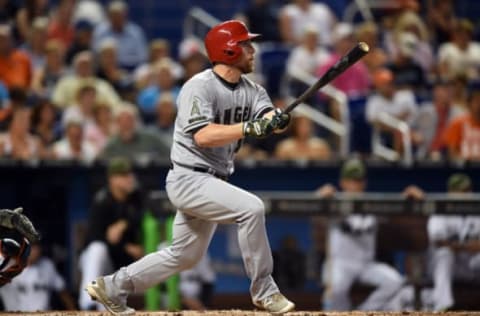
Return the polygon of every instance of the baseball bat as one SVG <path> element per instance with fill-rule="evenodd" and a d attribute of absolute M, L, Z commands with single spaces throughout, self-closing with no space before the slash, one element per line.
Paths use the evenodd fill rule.
<path fill-rule="evenodd" d="M 317 82 L 310 87 L 300 96 L 285 108 L 284 113 L 288 113 L 292 111 L 296 106 L 303 102 L 314 94 L 318 90 L 324 86 L 328 84 L 347 69 L 368 53 L 370 47 L 364 42 L 360 42 L 347 53 L 343 56 L 331 67 L 317 80 Z"/>

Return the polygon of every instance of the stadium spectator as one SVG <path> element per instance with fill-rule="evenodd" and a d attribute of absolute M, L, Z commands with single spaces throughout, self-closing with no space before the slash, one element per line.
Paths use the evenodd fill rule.
<path fill-rule="evenodd" d="M 52 295 L 54 292 L 58 294 L 63 306 L 67 310 L 76 310 L 76 305 L 71 295 L 68 291 L 63 277 L 57 271 L 53 261 L 42 254 L 42 246 L 38 243 L 34 243 L 31 247 L 30 254 L 27 265 L 23 272 L 10 283 L 0 288 L 0 296 L 5 310 L 8 311 L 32 312 L 47 311 L 51 310 Z"/>
<path fill-rule="evenodd" d="M 60 79 L 67 74 L 67 68 L 64 61 L 65 48 L 61 42 L 54 40 L 50 40 L 46 42 L 45 62 L 44 66 L 34 72 L 31 87 L 31 91 L 38 96 L 47 98 L 51 98 L 55 86 Z"/>
<path fill-rule="evenodd" d="M 102 22 L 95 28 L 93 40 L 93 46 L 97 51 L 105 38 L 112 38 L 117 41 L 118 53 L 118 60 L 119 66 L 128 70 L 132 70 L 147 60 L 147 48 L 148 46 L 142 29 L 136 24 L 128 20 L 128 6 L 124 1 L 118 0 L 114 0 L 108 4 L 108 21 Z"/>
<path fill-rule="evenodd" d="M 97 153 L 101 152 L 104 148 L 108 140 L 113 134 L 113 125 L 112 110 L 108 105 L 100 103 L 96 103 L 93 109 L 93 122 L 87 122 L 85 126 L 85 139 L 90 142 L 94 146 Z"/>
<path fill-rule="evenodd" d="M 464 75 L 459 75 L 452 79 L 453 89 L 453 103 L 454 107 L 458 109 L 460 111 L 464 112 L 464 113 L 468 111 L 468 80 L 466 76 Z"/>
<path fill-rule="evenodd" d="M 426 77 L 423 70 L 420 66 L 414 59 L 415 54 L 417 53 L 419 41 L 416 35 L 410 32 L 404 32 L 399 34 L 396 38 L 398 50 L 393 59 L 387 66 L 393 73 L 395 80 L 394 79 L 395 84 L 398 89 L 406 89 L 413 90 L 416 94 L 423 94 L 426 84 Z"/>
<path fill-rule="evenodd" d="M 313 75 L 318 67 L 327 61 L 329 54 L 327 50 L 323 47 L 318 45 L 318 38 L 319 32 L 317 29 L 309 27 L 310 28 L 305 29 L 303 35 L 301 44 L 295 47 L 291 52 L 287 61 L 287 74 L 294 77 L 294 74 L 298 72 Z"/>
<path fill-rule="evenodd" d="M 64 136 L 52 145 L 52 152 L 54 159 L 61 160 L 72 160 L 90 163 L 95 160 L 97 153 L 95 146 L 85 139 L 84 130 L 85 123 L 81 118 L 69 117 L 64 124 Z"/>
<path fill-rule="evenodd" d="M 437 160 L 441 158 L 444 147 L 443 137 L 446 129 L 450 121 L 456 117 L 462 114 L 462 111 L 452 105 L 452 86 L 451 82 L 443 81 L 438 81 L 433 88 L 433 97 L 431 102 L 427 102 L 421 105 L 411 124 L 412 130 L 417 136 L 413 137 L 416 141 L 417 146 L 416 155 L 417 159 L 433 159 Z"/>
<path fill-rule="evenodd" d="M 96 87 L 97 91 L 97 101 L 108 104 L 110 106 L 115 107 L 121 102 L 119 97 L 111 85 L 105 80 L 95 77 L 94 70 L 94 63 L 93 54 L 88 51 L 83 51 L 75 56 L 73 63 L 74 73 L 70 75 L 66 75 L 58 81 L 53 91 L 52 98 L 55 105 L 62 109 L 74 104 L 75 104 L 78 87 L 86 83 L 90 83 Z"/>
<path fill-rule="evenodd" d="M 57 108 L 47 99 L 41 99 L 37 103 L 33 109 L 32 118 L 32 133 L 37 136 L 44 147 L 47 148 L 55 142 L 61 138 L 61 129 L 60 125 L 57 120 Z"/>
<path fill-rule="evenodd" d="M 119 67 L 117 61 L 117 54 L 118 48 L 115 41 L 112 39 L 106 39 L 100 45 L 98 52 L 98 62 L 97 77 L 105 80 L 109 82 L 120 96 L 122 99 L 130 100 L 134 97 L 129 95 L 134 89 L 132 80 L 127 72 Z"/>
<path fill-rule="evenodd" d="M 93 303 L 84 289 L 90 280 L 126 265 L 143 256 L 144 250 L 139 242 L 141 222 L 145 209 L 145 199 L 137 184 L 131 163 L 125 158 L 117 157 L 109 161 L 108 168 L 108 185 L 97 192 L 89 212 L 87 240 L 86 248 L 82 251 L 79 262 L 79 268 L 82 274 L 79 291 L 79 305 L 81 309 L 86 310 L 101 306 Z"/>
<path fill-rule="evenodd" d="M 48 38 L 57 40 L 63 43 L 66 48 L 69 48 L 73 41 L 74 35 L 74 30 L 72 18 L 75 4 L 75 0 L 60 0 L 57 6 L 54 10 L 48 28 Z"/>
<path fill-rule="evenodd" d="M 21 47 L 29 56 L 32 64 L 33 70 L 36 71 L 44 66 L 45 62 L 46 49 L 47 41 L 47 36 L 48 18 L 44 17 L 39 17 L 34 19 L 30 34 L 29 33 L 28 41 L 23 45 Z"/>
<path fill-rule="evenodd" d="M 474 26 L 468 19 L 460 19 L 455 24 L 452 35 L 451 41 L 445 43 L 440 46 L 438 52 L 438 60 L 439 72 L 442 77 L 447 79 L 451 79 L 459 75 L 466 75 L 470 80 L 475 79 L 479 79 L 480 57 L 480 43 L 473 40 L 473 36 Z"/>
<path fill-rule="evenodd" d="M 183 75 L 183 67 L 177 62 L 171 58 L 171 54 L 170 43 L 167 39 L 159 38 L 150 42 L 149 49 L 149 55 L 148 62 L 142 64 L 136 68 L 133 74 L 134 80 L 138 89 L 140 90 L 148 86 L 155 85 L 156 79 L 153 73 L 154 65 L 159 61 L 165 58 L 170 58 L 171 67 L 173 75 L 176 81 L 180 80 Z"/>
<path fill-rule="evenodd" d="M 480 237 L 480 216 L 476 215 L 470 215 L 466 216 L 458 215 L 434 215 L 429 218 L 427 226 L 428 235 L 431 246 L 431 263 L 430 270 L 434 285 L 431 291 L 422 291 L 422 299 L 424 304 L 431 307 L 434 311 L 445 311 L 455 307 L 455 301 L 452 288 L 452 284 L 453 280 L 458 280 L 469 281 L 478 280 L 478 272 L 480 268 L 480 249 L 479 245 Z M 455 173 L 449 177 L 447 184 L 448 195 L 458 198 L 467 197 L 471 196 L 473 191 L 472 179 L 466 173 Z"/>
<path fill-rule="evenodd" d="M 163 59 L 156 63 L 153 70 L 156 80 L 156 84 L 151 86 L 146 87 L 145 89 L 139 92 L 137 99 L 137 103 L 142 113 L 148 116 L 155 112 L 155 107 L 161 97 L 164 93 L 168 93 L 172 95 L 176 101 L 180 89 L 175 83 L 172 71 L 172 66 L 169 59 Z"/>
<path fill-rule="evenodd" d="M 457 18 L 455 15 L 454 1 L 450 0 L 428 0 L 427 3 L 427 19 L 429 27 L 433 34 L 434 39 L 435 47 L 449 41 L 453 32 L 455 22 Z"/>
<path fill-rule="evenodd" d="M 312 121 L 308 118 L 303 116 L 293 117 L 290 128 L 292 136 L 279 142 L 276 148 L 274 157 L 278 159 L 291 160 L 297 160 L 301 159 L 310 160 L 326 160 L 331 159 L 332 155 L 330 147 L 324 140 L 314 135 L 314 127 Z"/>
<path fill-rule="evenodd" d="M 138 111 L 135 106 L 128 104 L 124 104 L 117 109 L 115 114 L 116 134 L 111 137 L 101 154 L 101 158 L 108 159 L 119 156 L 126 157 L 134 161 L 143 162 L 147 162 L 156 159 L 169 159 L 170 147 L 159 137 L 153 133 L 140 128 L 139 123 Z"/>
<path fill-rule="evenodd" d="M 184 83 L 194 75 L 202 71 L 207 67 L 208 63 L 208 59 L 202 54 L 202 50 L 203 44 L 197 40 L 192 38 L 185 38 L 179 45 L 179 57 L 182 67 L 183 65 L 184 73 L 181 82 Z"/>
<path fill-rule="evenodd" d="M 280 33 L 283 41 L 285 43 L 296 45 L 301 43 L 304 30 L 308 27 L 316 28 L 320 32 L 320 36 L 318 38 L 320 44 L 328 46 L 333 42 L 331 35 L 336 21 L 336 17 L 329 7 L 324 3 L 320 3 L 309 0 L 294 0 L 292 3 L 285 5 L 281 10 L 279 18 Z"/>
<path fill-rule="evenodd" d="M 8 91 L 5 90 L 6 94 L 6 101 L 1 105 L 4 105 L 0 109 L 0 131 L 4 131 L 8 129 L 8 124 L 9 126 L 12 116 L 12 114 L 15 110 L 26 106 L 28 97 L 26 89 L 17 88 L 13 88 Z"/>
<path fill-rule="evenodd" d="M 170 148 L 173 141 L 173 136 L 174 124 L 177 112 L 174 96 L 165 92 L 159 99 L 156 105 L 156 118 L 154 126 L 154 130 L 164 141 Z"/>
<path fill-rule="evenodd" d="M 70 65 L 73 61 L 75 56 L 79 53 L 83 51 L 91 49 L 91 44 L 93 35 L 93 31 L 94 27 L 88 20 L 78 20 L 74 26 L 74 37 L 70 46 L 67 51 L 66 56 L 66 63 Z"/>
<path fill-rule="evenodd" d="M 26 41 L 31 31 L 32 22 L 38 17 L 48 17 L 49 13 L 49 0 L 27 0 L 23 2 L 23 6 L 17 11 L 16 18 L 16 24 L 20 38 L 20 42 Z"/>
<path fill-rule="evenodd" d="M 374 286 L 375 290 L 356 308 L 360 310 L 402 310 L 412 307 L 414 296 L 413 289 L 405 284 L 405 280 L 395 269 L 388 265 L 375 260 L 378 223 L 376 217 L 372 215 L 355 214 L 346 216 L 339 216 L 330 220 L 327 241 L 328 254 L 324 270 L 326 288 L 324 292 L 324 310 L 348 310 L 352 309 L 349 292 L 353 284 L 357 282 Z M 367 185 L 367 172 L 363 163 L 357 159 L 350 159 L 343 164 L 340 171 L 340 180 L 339 184 L 341 191 L 350 196 L 358 196 L 365 192 Z M 316 194 L 322 198 L 334 198 L 337 190 L 332 184 L 325 184 L 317 190 Z"/>
<path fill-rule="evenodd" d="M 93 110 L 96 103 L 97 90 L 94 85 L 87 83 L 79 87 L 76 96 L 76 103 L 70 106 L 63 111 L 62 118 L 62 124 L 65 125 L 67 121 L 71 118 L 77 118 L 85 123 L 89 123 L 93 121 Z"/>
<path fill-rule="evenodd" d="M 31 61 L 27 53 L 14 47 L 10 26 L 6 25 L 0 25 L 0 79 L 8 88 L 17 87 L 26 89 L 29 88 L 32 79 L 33 71 Z"/>
<path fill-rule="evenodd" d="M 368 69 L 362 60 L 351 66 L 342 74 L 337 77 L 331 84 L 338 89 L 347 94 L 349 98 L 365 97 L 370 92 L 370 82 Z M 332 39 L 334 49 L 326 61 L 317 69 L 316 73 L 320 75 L 326 72 L 326 70 L 338 62 L 339 59 L 351 49 L 355 46 L 356 42 L 354 35 L 354 30 L 352 25 L 345 23 L 339 23 L 333 28 Z"/>
<path fill-rule="evenodd" d="M 386 40 L 386 45 L 387 51 L 391 59 L 396 59 L 398 55 L 402 53 L 405 49 L 402 45 L 402 37 L 404 33 L 410 33 L 416 36 L 416 40 L 415 47 L 409 47 L 413 50 L 412 57 L 413 61 L 420 66 L 425 74 L 429 74 L 434 70 L 435 60 L 430 42 L 430 36 L 427 27 L 420 16 L 415 12 L 411 11 L 406 11 L 399 16 L 396 20 L 392 34 Z"/>
<path fill-rule="evenodd" d="M 39 139 L 30 133 L 31 119 L 31 109 L 24 106 L 23 107 L 19 107 L 13 110 L 12 114 L 12 118 L 7 132 L 0 134 L 0 156 L 18 160 L 31 160 L 43 157 L 46 153 Z"/>
<path fill-rule="evenodd" d="M 382 128 L 389 129 L 382 124 L 379 118 L 381 113 L 385 112 L 398 119 L 409 123 L 415 117 L 417 110 L 417 106 L 415 96 L 411 90 L 398 90 L 394 84 L 394 76 L 392 72 L 385 68 L 380 68 L 373 73 L 373 83 L 376 90 L 374 94 L 368 97 L 366 107 L 366 117 L 368 122 Z"/>
<path fill-rule="evenodd" d="M 258 41 L 269 42 L 279 42 L 281 39 L 280 35 L 278 18 L 279 14 L 279 8 L 275 0 L 251 0 L 249 5 L 241 12 L 237 14 L 236 19 L 239 19 L 245 22 L 251 32 L 261 34 L 262 34 Z"/>
<path fill-rule="evenodd" d="M 73 16 L 73 20 L 75 24 L 80 21 L 88 21 L 92 25 L 96 25 L 105 20 L 105 14 L 104 9 L 101 2 L 94 0 L 78 0 L 75 7 Z"/>
<path fill-rule="evenodd" d="M 379 39 L 380 35 L 379 28 L 373 21 L 368 21 L 361 24 L 356 28 L 355 32 L 356 36 L 356 40 L 360 42 L 364 42 L 368 44 L 370 49 L 368 54 L 363 57 L 362 59 L 371 74 L 377 69 L 383 66 L 387 63 L 388 57 L 386 53 L 379 43 Z"/>
<path fill-rule="evenodd" d="M 468 100 L 469 110 L 466 114 L 456 118 L 449 124 L 444 135 L 444 140 L 449 152 L 450 158 L 456 160 L 480 160 L 480 86 L 478 83 L 472 85 Z"/>

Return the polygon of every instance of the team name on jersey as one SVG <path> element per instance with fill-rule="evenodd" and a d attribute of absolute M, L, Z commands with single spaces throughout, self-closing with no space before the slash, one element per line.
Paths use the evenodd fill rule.
<path fill-rule="evenodd" d="M 216 113 L 214 121 L 215 123 L 220 124 L 228 125 L 242 122 L 247 121 L 250 119 L 251 111 L 251 107 L 244 106 L 246 107 L 237 106 L 237 107 L 226 109 L 223 112 L 223 116 L 222 114 L 221 116 L 219 112 Z"/>

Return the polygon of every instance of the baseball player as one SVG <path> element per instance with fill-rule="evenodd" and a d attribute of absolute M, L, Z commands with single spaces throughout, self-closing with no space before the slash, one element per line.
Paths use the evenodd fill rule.
<path fill-rule="evenodd" d="M 85 288 L 90 296 L 100 302 L 114 315 L 134 315 L 134 310 L 126 305 L 126 297 L 133 292 L 140 292 L 163 281 L 171 275 L 194 266 L 205 253 L 218 223 L 236 223 L 238 227 L 238 237 L 246 271 L 251 281 L 250 291 L 254 305 L 273 313 L 283 313 L 294 309 L 294 304 L 282 295 L 272 277 L 273 261 L 265 227 L 264 203 L 256 196 L 228 183 L 227 179 L 234 171 L 233 159 L 245 136 L 265 137 L 274 132 L 284 131 L 291 117 L 274 107 L 264 88 L 246 78 L 245 74 L 252 72 L 255 50 L 250 42 L 260 35 L 250 33 L 242 22 L 234 20 L 215 25 L 205 36 L 206 51 L 213 67 L 194 76 L 184 84 L 177 99 L 178 115 L 175 123 L 174 142 L 171 151 L 172 166 L 166 180 L 166 190 L 170 200 L 178 209 L 174 223 L 172 245 L 145 257 L 111 275 L 98 278 Z"/>
<path fill-rule="evenodd" d="M 0 296 L 6 311 L 42 311 L 51 310 L 51 301 L 53 292 L 56 292 L 65 309 L 70 310 L 75 310 L 75 305 L 74 300 L 66 289 L 64 278 L 57 272 L 53 261 L 49 258 L 42 255 L 42 246 L 38 243 L 32 243 L 30 255 L 28 259 L 28 265 L 20 275 L 0 289 Z"/>
<path fill-rule="evenodd" d="M 375 261 L 377 221 L 376 217 L 372 215 L 350 215 L 345 217 L 335 218 L 329 223 L 327 253 L 327 260 L 324 273 L 324 281 L 326 285 L 324 296 L 324 310 L 351 310 L 349 294 L 352 285 L 356 282 L 373 286 L 376 288 L 358 308 L 360 310 L 398 310 L 403 309 L 414 300 L 413 288 L 404 285 L 404 278 L 393 268 L 386 264 Z M 366 187 L 366 169 L 362 162 L 356 159 L 345 162 L 341 169 L 340 187 L 345 194 L 356 195 L 363 193 Z M 326 198 L 333 197 L 336 191 L 333 185 L 328 184 L 321 187 L 317 192 L 320 197 Z"/>
<path fill-rule="evenodd" d="M 432 246 L 432 274 L 434 286 L 431 293 L 422 291 L 422 299 L 424 307 L 430 305 L 436 311 L 440 311 L 449 309 L 453 307 L 455 302 L 452 291 L 452 280 L 454 277 L 458 279 L 471 280 L 477 275 L 477 281 L 480 268 L 480 216 L 457 216 L 435 215 L 430 217 L 427 226 L 428 235 Z M 451 176 L 448 180 L 448 195 L 471 194 L 472 190 L 472 181 L 466 174 L 458 173 Z"/>
<path fill-rule="evenodd" d="M 24 215 L 22 214 L 23 208 L 18 208 L 14 210 L 4 209 L 0 209 L 0 287 L 11 282 L 12 279 L 23 271 L 27 264 L 27 260 L 29 256 L 31 247 L 30 244 L 39 240 L 40 236 L 29 219 Z"/>

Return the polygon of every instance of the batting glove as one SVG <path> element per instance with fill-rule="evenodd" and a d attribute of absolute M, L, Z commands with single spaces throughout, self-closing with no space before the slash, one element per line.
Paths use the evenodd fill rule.
<path fill-rule="evenodd" d="M 271 122 L 269 119 L 265 118 L 259 118 L 252 121 L 244 122 L 243 125 L 243 132 L 244 136 L 249 136 L 258 138 L 262 138 L 267 136 L 272 132 L 268 130 L 269 123 Z"/>
<path fill-rule="evenodd" d="M 281 130 L 287 127 L 290 121 L 290 114 L 286 113 L 284 113 L 281 109 L 277 108 L 275 110 L 269 125 L 270 125 L 268 129 L 272 131 L 272 132 L 276 130 Z"/>

